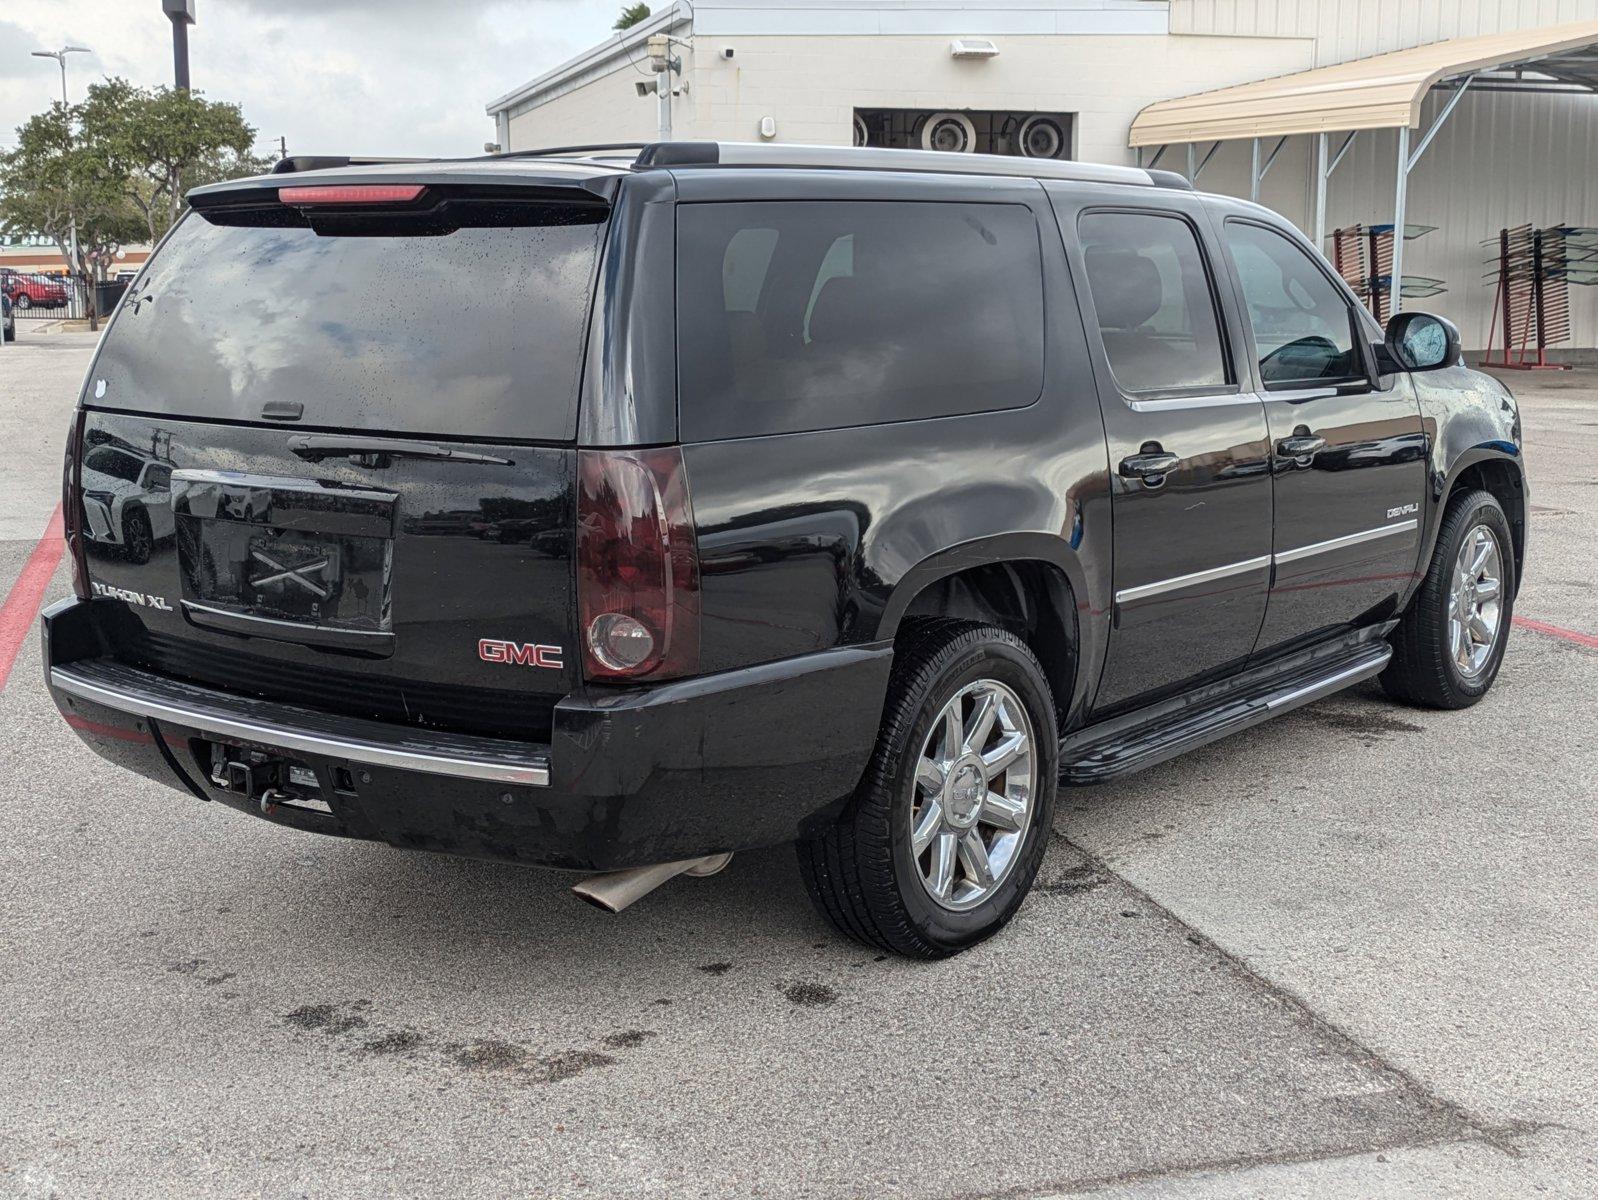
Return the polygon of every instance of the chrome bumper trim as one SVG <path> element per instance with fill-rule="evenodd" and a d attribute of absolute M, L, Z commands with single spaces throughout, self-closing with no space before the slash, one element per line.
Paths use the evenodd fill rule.
<path fill-rule="evenodd" d="M 308 728 L 262 722 L 196 701 L 180 701 L 124 687 L 114 687 L 73 671 L 71 665 L 50 667 L 50 684 L 62 692 L 118 711 L 158 721 L 167 721 L 212 734 L 308 754 L 338 758 L 369 765 L 506 784 L 543 787 L 550 785 L 548 757 L 531 757 L 517 761 L 506 757 L 473 757 L 468 753 L 472 739 L 459 735 L 438 737 L 438 746 L 408 748 L 359 738 L 325 733 Z M 293 709 L 284 709 L 286 717 L 294 715 Z"/>

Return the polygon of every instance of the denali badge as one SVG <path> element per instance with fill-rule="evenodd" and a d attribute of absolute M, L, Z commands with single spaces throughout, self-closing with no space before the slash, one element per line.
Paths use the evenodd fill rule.
<path fill-rule="evenodd" d="M 164 611 L 173 611 L 165 598 L 150 594 L 114 587 L 96 581 L 91 583 L 93 591 L 100 596 L 121 600 L 128 603 L 149 607 Z"/>
<path fill-rule="evenodd" d="M 521 643 L 490 639 L 481 639 L 478 645 L 479 656 L 484 662 L 510 664 L 555 669 L 561 669 L 563 665 L 563 649 L 556 645 Z"/>
<path fill-rule="evenodd" d="M 1391 508 L 1387 510 L 1387 518 L 1392 519 L 1399 516 L 1419 512 L 1419 507 L 1417 503 L 1410 503 L 1404 505 Z"/>

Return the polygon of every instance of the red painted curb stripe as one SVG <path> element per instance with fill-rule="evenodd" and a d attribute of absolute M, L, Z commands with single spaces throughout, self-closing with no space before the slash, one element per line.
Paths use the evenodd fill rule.
<path fill-rule="evenodd" d="M 1563 639 L 1586 647 L 1598 649 L 1598 637 L 1527 618 L 1517 616 L 1512 619 L 1513 625 L 1531 630 L 1538 633 Z"/>
<path fill-rule="evenodd" d="M 45 592 L 59 564 L 65 550 L 62 508 L 58 503 L 40 540 L 36 545 L 0 609 L 0 691 L 4 690 L 12 668 L 26 638 L 31 632 Z"/>

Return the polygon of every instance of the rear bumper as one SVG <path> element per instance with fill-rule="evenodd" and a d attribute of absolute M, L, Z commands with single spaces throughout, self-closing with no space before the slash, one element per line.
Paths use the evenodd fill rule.
<path fill-rule="evenodd" d="M 42 619 L 47 683 L 60 711 L 85 742 L 106 758 L 144 776 L 276 822 L 318 832 L 381 840 L 397 846 L 572 869 L 605 870 L 783 843 L 830 817 L 854 789 L 874 746 L 892 654 L 888 646 L 840 649 L 662 686 L 569 696 L 555 706 L 552 740 L 546 746 L 432 731 L 303 709 L 201 687 L 129 667 L 111 660 L 98 616 L 106 602 L 68 600 L 49 608 Z M 318 785 L 307 793 L 320 804 L 269 803 L 213 782 L 215 743 L 309 769 Z"/>

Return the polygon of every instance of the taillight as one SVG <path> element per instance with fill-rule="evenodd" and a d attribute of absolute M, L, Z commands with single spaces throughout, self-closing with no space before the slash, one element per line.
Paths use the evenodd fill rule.
<path fill-rule="evenodd" d="M 63 529 L 67 554 L 70 560 L 74 593 L 79 600 L 88 600 L 91 595 L 88 577 L 81 499 L 81 451 L 86 414 L 80 409 L 73 414 L 67 438 L 63 471 L 62 496 Z"/>
<path fill-rule="evenodd" d="M 678 447 L 635 451 L 578 451 L 578 513 L 577 566 L 581 636 L 586 675 L 592 679 L 663 679 L 695 674 L 699 668 L 700 626 L 698 554 L 684 462 Z"/>
<path fill-rule="evenodd" d="M 323 185 L 284 187 L 277 189 L 280 203 L 293 206 L 322 205 L 352 205 L 408 203 L 416 200 L 425 189 L 422 184 L 391 184 L 369 185 Z"/>

